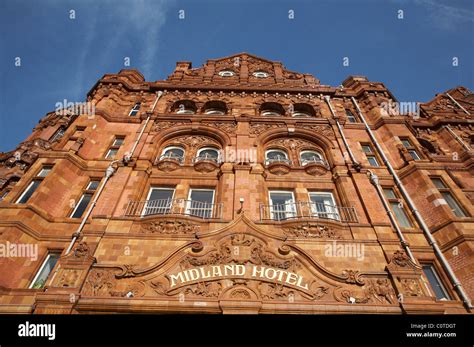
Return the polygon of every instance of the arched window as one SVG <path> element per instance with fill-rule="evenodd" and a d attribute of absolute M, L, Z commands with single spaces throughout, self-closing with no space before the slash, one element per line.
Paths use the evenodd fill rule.
<path fill-rule="evenodd" d="M 257 78 L 265 78 L 269 76 L 269 74 L 267 72 L 259 70 L 260 71 L 255 71 L 252 75 Z"/>
<path fill-rule="evenodd" d="M 172 111 L 178 114 L 195 114 L 197 109 L 195 104 L 193 101 L 189 100 L 181 100 L 177 101 L 173 104 Z"/>
<path fill-rule="evenodd" d="M 285 114 L 284 108 L 283 108 L 281 104 L 272 102 L 266 102 L 261 105 L 260 110 L 260 114 L 263 116 L 281 116 Z"/>
<path fill-rule="evenodd" d="M 172 159 L 178 161 L 179 163 L 183 163 L 185 154 L 185 150 L 183 148 L 176 146 L 169 146 L 164 149 L 160 158 L 160 160 L 165 159 Z"/>
<path fill-rule="evenodd" d="M 324 158 L 323 157 L 319 152 L 311 150 L 305 150 L 307 151 L 302 151 L 300 154 L 300 158 L 301 166 L 304 166 L 310 163 L 318 163 L 325 164 Z"/>
<path fill-rule="evenodd" d="M 293 109 L 292 116 L 295 117 L 315 117 L 315 113 L 313 108 L 311 105 L 303 103 L 297 103 L 293 105 Z"/>
<path fill-rule="evenodd" d="M 273 163 L 278 162 L 290 163 L 287 153 L 285 151 L 278 149 L 270 149 L 266 151 L 265 156 L 265 164 L 268 165 Z"/>
<path fill-rule="evenodd" d="M 218 75 L 222 77 L 231 77 L 235 75 L 234 71 L 230 70 L 223 70 L 219 71 Z"/>
<path fill-rule="evenodd" d="M 210 115 L 223 115 L 227 113 L 227 107 L 225 103 L 221 101 L 209 101 L 204 104 L 203 110 L 205 114 Z"/>
<path fill-rule="evenodd" d="M 194 159 L 195 162 L 200 161 L 206 160 L 213 161 L 217 163 L 220 161 L 220 157 L 218 148 L 213 147 L 205 147 L 198 150 L 197 155 Z"/>

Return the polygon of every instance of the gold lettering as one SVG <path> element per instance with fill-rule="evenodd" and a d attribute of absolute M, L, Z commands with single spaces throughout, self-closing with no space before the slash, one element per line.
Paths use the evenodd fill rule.
<path fill-rule="evenodd" d="M 275 279 L 277 275 L 276 270 L 272 268 L 268 268 L 266 269 L 265 270 L 265 277 L 266 277 L 271 280 Z M 272 274 L 269 273 L 273 272 L 272 273 Z"/>
<path fill-rule="evenodd" d="M 290 272 L 289 271 L 286 279 L 286 283 L 293 285 L 295 285 L 298 277 L 295 273 Z"/>
<path fill-rule="evenodd" d="M 260 270 L 258 270 L 259 267 L 258 266 L 254 266 L 253 269 L 252 273 L 252 277 L 258 277 L 256 276 L 263 277 L 264 275 L 264 269 L 266 269 L 262 266 L 260 266 Z"/>
<path fill-rule="evenodd" d="M 182 271 L 181 273 L 180 271 L 177 275 L 170 275 L 170 281 L 171 283 L 170 288 L 175 286 L 176 285 L 176 281 L 179 280 L 180 282 L 184 282 L 183 275 Z"/>
<path fill-rule="evenodd" d="M 203 279 L 208 278 L 212 277 L 211 276 L 209 269 L 206 273 L 203 267 L 200 267 L 199 269 L 201 273 L 201 275 Z"/>
<path fill-rule="evenodd" d="M 302 286 L 303 278 L 302 276 L 297 276 L 299 277 L 298 280 L 297 284 L 295 285 L 297 286 L 304 289 L 308 290 L 308 284 L 306 283 L 303 285 Z"/>
<path fill-rule="evenodd" d="M 215 277 L 222 276 L 222 272 L 220 266 L 212 266 L 212 276 Z"/>
<path fill-rule="evenodd" d="M 235 270 L 235 266 L 233 265 L 224 265 L 224 270 L 225 276 L 229 276 L 229 272 L 230 270 L 230 275 L 232 275 L 233 277 Z"/>
<path fill-rule="evenodd" d="M 238 276 L 244 276 L 246 271 L 246 269 L 244 265 L 235 265 L 236 272 L 234 273 Z"/>

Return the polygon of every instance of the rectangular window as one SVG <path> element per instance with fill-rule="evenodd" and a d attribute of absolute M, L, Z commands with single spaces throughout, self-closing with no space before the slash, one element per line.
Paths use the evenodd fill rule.
<path fill-rule="evenodd" d="M 408 228 L 412 228 L 413 226 L 404 209 L 401 200 L 397 198 L 397 196 L 392 188 L 383 188 L 383 192 L 389 203 L 391 207 L 393 213 L 397 222 L 400 227 Z"/>
<path fill-rule="evenodd" d="M 109 148 L 105 157 L 107 159 L 114 159 L 124 141 L 124 137 L 120 137 L 116 136 L 112 144 Z"/>
<path fill-rule="evenodd" d="M 33 179 L 31 182 L 17 200 L 16 203 L 19 204 L 23 204 L 27 202 L 39 186 L 43 180 L 48 174 L 52 169 L 52 166 L 44 166 Z"/>
<path fill-rule="evenodd" d="M 175 189 L 173 188 L 166 188 L 152 187 L 148 195 L 143 215 L 163 214 L 167 214 L 171 213 L 171 211 Z"/>
<path fill-rule="evenodd" d="M 400 140 L 405 148 L 406 148 L 411 156 L 414 160 L 420 160 L 420 157 L 416 149 L 408 138 L 400 138 Z"/>
<path fill-rule="evenodd" d="M 4 192 L 0 194 L 0 201 L 4 200 L 7 195 L 8 195 L 9 191 L 10 190 L 8 190 L 4 191 Z"/>
<path fill-rule="evenodd" d="M 213 218 L 213 211 L 214 195 L 215 191 L 212 189 L 191 189 L 189 194 L 189 198 L 187 212 L 190 216 L 191 215 L 203 218 Z"/>
<path fill-rule="evenodd" d="M 444 182 L 441 178 L 436 177 L 432 177 L 431 179 L 433 183 L 440 192 L 446 202 L 455 216 L 460 217 L 466 217 L 467 215 L 463 208 L 461 206 L 457 201 L 447 185 Z"/>
<path fill-rule="evenodd" d="M 362 149 L 365 154 L 370 166 L 374 167 L 378 167 L 380 166 L 378 162 L 377 158 L 374 152 L 373 151 L 372 146 L 369 144 L 361 144 Z"/>
<path fill-rule="evenodd" d="M 47 280 L 50 274 L 57 262 L 60 256 L 60 253 L 49 253 L 46 259 L 42 265 L 40 269 L 34 278 L 29 288 L 32 289 L 42 289 L 46 283 Z"/>
<path fill-rule="evenodd" d="M 138 113 L 140 109 L 141 105 L 141 103 L 136 103 L 131 110 L 129 114 L 129 116 L 136 116 Z"/>
<path fill-rule="evenodd" d="M 346 114 L 347 118 L 350 123 L 357 123 L 357 119 L 354 115 L 350 110 L 346 110 Z"/>
<path fill-rule="evenodd" d="M 296 217 L 296 209 L 294 197 L 293 192 L 289 191 L 269 191 L 270 202 L 270 206 L 271 218 L 278 221 L 292 218 Z"/>
<path fill-rule="evenodd" d="M 100 182 L 100 180 L 92 180 L 94 181 L 90 181 L 79 201 L 71 215 L 70 218 L 81 218 L 87 207 L 92 199 L 93 196 Z"/>
<path fill-rule="evenodd" d="M 328 219 L 340 220 L 340 219 L 335 202 L 334 198 L 332 193 L 326 192 L 310 192 L 309 195 L 311 205 L 311 209 L 312 215 L 319 218 Z"/>
<path fill-rule="evenodd" d="M 437 300 L 451 300 L 451 299 L 441 281 L 439 276 L 436 271 L 433 265 L 429 264 L 426 264 L 421 267 L 423 267 L 423 271 L 430 284 L 431 287 L 436 296 Z"/>

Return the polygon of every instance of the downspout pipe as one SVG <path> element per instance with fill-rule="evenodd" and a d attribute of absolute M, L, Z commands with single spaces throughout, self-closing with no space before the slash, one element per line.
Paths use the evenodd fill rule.
<path fill-rule="evenodd" d="M 445 93 L 446 97 L 447 95 L 449 99 L 458 107 L 463 110 L 466 114 L 470 115 L 470 113 L 461 105 L 448 93 Z"/>
<path fill-rule="evenodd" d="M 354 97 L 351 98 L 366 129 L 372 141 L 388 169 L 401 193 L 411 210 L 411 211 L 421 228 L 439 260 L 446 271 L 452 283 L 453 287 L 457 290 L 465 305 L 471 311 L 473 307 L 469 298 L 448 262 L 430 231 L 402 183 L 397 174 L 393 168 L 366 121 L 358 104 Z"/>
<path fill-rule="evenodd" d="M 94 198 L 85 215 L 82 219 L 81 223 L 76 231 L 73 235 L 73 238 L 70 243 L 66 251 L 65 255 L 69 254 L 75 242 L 79 237 L 85 224 L 96 204 L 98 199 L 102 192 L 105 186 L 110 178 L 114 174 L 116 170 L 113 165 L 121 160 L 116 160 L 111 162 L 107 168 L 105 174 L 105 178 L 99 188 Z"/>
<path fill-rule="evenodd" d="M 417 262 L 410 248 L 408 243 L 405 238 L 399 226 L 389 205 L 386 199 L 382 189 L 379 183 L 378 176 L 369 169 L 367 174 L 368 174 L 370 181 L 375 187 L 380 198 L 383 204 L 385 210 L 399 238 L 402 245 L 405 249 L 412 262 L 416 264 Z"/>
<path fill-rule="evenodd" d="M 342 128 L 337 117 L 330 101 L 330 97 L 329 96 L 325 96 L 324 98 L 328 105 L 331 113 L 336 122 L 337 127 L 340 134 L 342 138 L 344 144 L 348 152 L 354 167 L 359 172 L 361 165 L 355 158 L 347 141 Z"/>
<path fill-rule="evenodd" d="M 468 151 L 471 151 L 471 148 L 448 126 L 450 125 L 443 125 L 443 127 L 447 129 L 450 134 Z"/>
<path fill-rule="evenodd" d="M 130 152 L 124 158 L 124 162 L 127 163 L 130 161 L 138 145 L 145 130 L 158 101 L 164 93 L 162 91 L 158 91 L 156 94 L 156 98 L 153 104 L 146 120 Z"/>

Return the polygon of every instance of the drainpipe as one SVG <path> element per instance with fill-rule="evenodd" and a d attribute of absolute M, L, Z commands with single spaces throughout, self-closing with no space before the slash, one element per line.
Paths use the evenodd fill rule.
<path fill-rule="evenodd" d="M 473 307 L 469 298 L 465 292 L 461 284 L 457 278 L 448 262 L 430 231 L 402 183 L 397 174 L 393 168 L 366 121 L 358 104 L 354 97 L 351 98 L 366 129 L 372 141 L 387 167 L 402 195 L 410 208 L 412 213 L 423 231 L 429 243 L 432 247 L 436 255 L 446 271 L 454 287 L 457 291 L 468 309 L 471 310 Z"/>
<path fill-rule="evenodd" d="M 409 245 L 404 236 L 400 228 L 386 199 L 382 189 L 379 183 L 378 176 L 370 170 L 368 170 L 368 174 L 370 181 L 375 187 L 380 198 L 384 206 L 385 211 L 388 215 L 391 222 L 394 227 L 402 245 L 406 251 L 413 263 L 417 263 L 417 262 L 409 247 Z"/>
<path fill-rule="evenodd" d="M 130 153 L 121 160 L 116 160 L 111 162 L 107 168 L 105 174 L 105 178 L 97 192 L 93 200 L 81 222 L 77 230 L 73 235 L 73 238 L 66 251 L 66 255 L 70 252 L 75 242 L 80 235 L 85 224 L 96 204 L 99 197 L 108 181 L 117 170 L 112 165 L 121 161 L 125 163 L 129 162 L 141 138 L 155 108 L 158 101 L 164 92 L 158 90 L 157 96 L 145 123 L 141 130 L 140 134 L 134 144 Z"/>
<path fill-rule="evenodd" d="M 444 94 L 447 96 L 448 96 L 451 101 L 457 106 L 461 109 L 467 114 L 470 115 L 470 113 L 462 106 L 450 95 L 449 94 L 449 93 Z"/>
<path fill-rule="evenodd" d="M 66 251 L 66 256 L 70 252 L 75 242 L 80 235 L 85 224 L 97 202 L 97 201 L 105 186 L 110 177 L 114 174 L 116 170 L 112 165 L 121 160 L 115 160 L 110 163 L 106 170 L 105 174 L 105 178 L 97 192 L 93 200 L 81 222 L 81 223 L 76 231 L 73 235 L 73 238 Z"/>
<path fill-rule="evenodd" d="M 127 163 L 131 160 L 133 154 L 140 140 L 149 121 L 158 101 L 164 93 L 162 91 L 158 91 L 156 94 L 156 98 L 153 105 L 152 106 L 144 125 L 141 130 L 139 135 L 132 148 L 129 154 L 124 157 L 124 162 Z"/>
<path fill-rule="evenodd" d="M 470 146 L 468 146 L 453 130 L 448 126 L 450 125 L 444 125 L 443 127 L 447 129 L 450 134 L 468 151 L 470 151 L 471 150 Z"/>
<path fill-rule="evenodd" d="M 360 170 L 361 165 L 355 158 L 351 150 L 344 134 L 341 126 L 337 117 L 330 101 L 330 97 L 329 96 L 325 96 L 324 98 L 328 105 L 330 109 L 332 115 L 335 120 L 340 134 L 342 138 L 344 144 L 346 148 L 353 163 L 354 168 L 358 171 Z"/>

